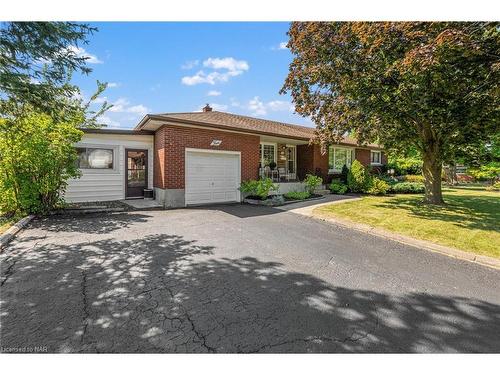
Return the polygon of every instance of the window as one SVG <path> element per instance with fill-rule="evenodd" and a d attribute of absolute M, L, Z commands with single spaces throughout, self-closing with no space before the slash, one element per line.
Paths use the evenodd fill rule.
<path fill-rule="evenodd" d="M 77 165 L 80 169 L 113 169 L 113 149 L 91 148 L 76 148 L 77 154 L 78 154 Z"/>
<path fill-rule="evenodd" d="M 286 148 L 286 160 L 287 172 L 290 173 L 295 173 L 296 171 L 296 147 L 294 146 L 287 145 Z"/>
<path fill-rule="evenodd" d="M 348 148 L 329 146 L 329 172 L 340 173 L 344 165 L 350 168 L 353 158 L 354 160 L 354 149 Z"/>
<path fill-rule="evenodd" d="M 260 146 L 261 163 L 261 167 L 270 166 L 268 165 L 272 162 L 276 162 L 276 145 L 274 144 L 261 143 Z"/>
<path fill-rule="evenodd" d="M 371 151 L 371 164 L 381 164 L 381 151 Z"/>

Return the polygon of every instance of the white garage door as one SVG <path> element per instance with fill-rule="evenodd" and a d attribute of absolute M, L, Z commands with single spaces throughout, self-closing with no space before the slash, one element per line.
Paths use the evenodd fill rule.
<path fill-rule="evenodd" d="M 240 154 L 212 152 L 196 151 L 186 151 L 186 175 L 185 198 L 186 205 L 225 202 L 235 202 L 239 201 L 240 170 Z"/>

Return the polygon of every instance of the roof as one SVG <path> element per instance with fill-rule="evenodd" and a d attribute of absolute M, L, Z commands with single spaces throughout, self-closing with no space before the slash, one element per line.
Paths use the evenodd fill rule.
<path fill-rule="evenodd" d="M 111 134 L 134 135 L 154 135 L 154 131 L 145 130 L 127 129 L 119 129 L 97 128 L 81 128 L 81 129 L 84 133 L 101 134 Z"/>
<path fill-rule="evenodd" d="M 205 112 L 164 113 L 158 114 L 147 114 L 135 128 L 137 130 L 141 129 L 151 120 L 188 124 L 238 131 L 243 131 L 252 133 L 303 140 L 309 140 L 315 136 L 315 128 L 258 118 L 217 111 L 209 111 Z M 356 140 L 346 136 L 340 144 L 353 145 L 357 145 Z M 369 144 L 364 147 L 381 148 L 376 144 Z"/>

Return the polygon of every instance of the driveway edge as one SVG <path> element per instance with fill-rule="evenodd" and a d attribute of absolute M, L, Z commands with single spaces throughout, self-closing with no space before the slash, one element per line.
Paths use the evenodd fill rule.
<path fill-rule="evenodd" d="M 416 239 L 411 237 L 368 225 L 337 218 L 333 218 L 320 215 L 313 215 L 314 209 L 331 204 L 339 204 L 360 199 L 362 198 L 355 198 L 348 200 L 342 200 L 310 206 L 306 208 L 301 208 L 288 211 L 320 220 L 368 234 L 395 241 L 421 249 L 435 252 L 458 259 L 476 263 L 481 265 L 500 270 L 500 259 L 490 257 L 466 252 L 455 248 L 437 244 L 429 241 Z"/>
<path fill-rule="evenodd" d="M 16 234 L 28 224 L 34 217 L 34 215 L 30 215 L 21 219 L 0 236 L 0 249 L 2 249 L 14 238 Z"/>

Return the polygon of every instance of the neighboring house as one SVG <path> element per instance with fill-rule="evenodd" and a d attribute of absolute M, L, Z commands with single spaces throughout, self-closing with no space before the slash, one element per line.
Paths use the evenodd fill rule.
<path fill-rule="evenodd" d="M 154 188 L 155 198 L 167 207 L 182 207 L 189 205 L 222 202 L 237 202 L 241 200 L 239 189 L 241 181 L 267 176 L 279 183 L 280 191 L 285 192 L 302 188 L 300 181 L 309 173 L 322 176 L 325 182 L 340 172 L 344 163 L 349 166 L 355 158 L 365 165 L 380 166 L 386 163 L 386 157 L 380 146 L 373 144 L 359 147 L 352 138 L 345 138 L 343 142 L 330 146 L 326 154 L 321 154 L 320 145 L 308 143 L 315 133 L 312 128 L 215 111 L 207 105 L 201 112 L 146 115 L 133 130 L 87 129 L 83 138 L 76 146 L 79 153 L 79 164 L 82 171 L 82 178 L 69 181 L 65 199 L 72 202 L 116 200 L 143 197 L 143 188 Z M 276 168 L 271 170 L 270 165 L 276 164 Z"/>

